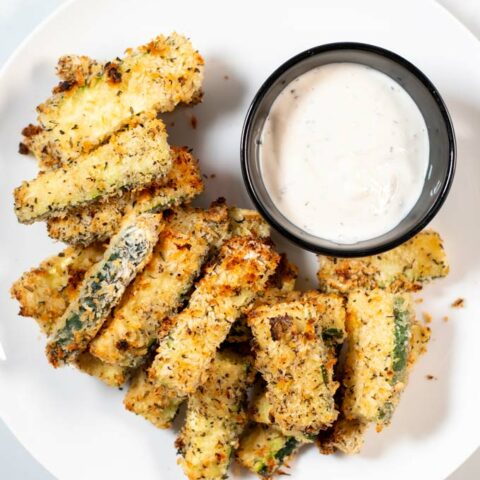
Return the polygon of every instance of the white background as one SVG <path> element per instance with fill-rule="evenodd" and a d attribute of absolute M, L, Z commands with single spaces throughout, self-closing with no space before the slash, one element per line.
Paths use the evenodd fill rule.
<path fill-rule="evenodd" d="M 37 24 L 66 0 L 0 0 L 0 67 L 4 63 L 17 46 Z M 0 419 L 0 479 L 11 480 L 50 480 L 54 478 L 40 466 L 16 440 Z M 437 0 L 466 25 L 480 39 L 480 3 L 476 0 Z M 460 468 L 448 480 L 475 480 L 480 478 L 480 450 Z"/>

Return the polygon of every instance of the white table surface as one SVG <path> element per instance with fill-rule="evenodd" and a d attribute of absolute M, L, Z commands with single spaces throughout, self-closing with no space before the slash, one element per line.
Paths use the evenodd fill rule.
<path fill-rule="evenodd" d="M 66 0 L 0 0 L 0 68 L 19 44 L 39 22 L 52 12 L 56 7 L 62 4 Z M 55 478 L 39 465 L 19 443 L 0 419 L 0 479 L 11 480 L 51 480 Z M 461 21 L 480 39 L 480 0 L 437 0 Z M 475 480 L 480 479 L 480 449 L 463 465 L 456 472 L 450 476 L 448 480 Z"/>

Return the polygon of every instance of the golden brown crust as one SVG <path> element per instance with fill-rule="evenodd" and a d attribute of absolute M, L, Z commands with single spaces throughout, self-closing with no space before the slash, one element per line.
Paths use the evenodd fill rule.
<path fill-rule="evenodd" d="M 228 222 L 227 207 L 223 206 L 215 206 L 208 210 L 189 208 L 179 208 L 170 215 L 155 247 L 152 258 L 143 271 L 135 279 L 126 292 L 108 324 L 91 343 L 89 352 L 106 362 L 126 366 L 135 367 L 147 354 L 153 342 L 167 334 L 171 326 L 170 316 L 174 315 L 184 302 L 204 262 L 215 246 L 224 240 L 228 232 Z"/>
<path fill-rule="evenodd" d="M 163 386 L 149 380 L 145 369 L 140 369 L 134 376 L 124 401 L 125 408 L 134 413 L 143 417 L 157 427 L 162 429 L 170 427 L 180 406 L 187 397 L 179 396 L 174 392 L 168 389 Z"/>
<path fill-rule="evenodd" d="M 378 288 L 393 292 L 410 291 L 416 291 L 421 289 L 423 284 L 433 279 L 447 276 L 449 269 L 441 238 L 438 233 L 430 230 L 425 230 L 398 247 L 385 253 L 367 257 L 350 259 L 321 256 L 318 274 L 319 286 L 322 291 L 344 293 L 357 289 L 373 289 Z"/>
<path fill-rule="evenodd" d="M 86 271 L 102 258 L 105 246 L 101 244 L 95 244 L 85 249 L 73 247 L 68 247 L 57 255 L 47 258 L 37 267 L 25 273 L 12 285 L 11 290 L 12 297 L 16 298 L 20 305 L 20 315 L 34 318 L 42 330 L 48 335 L 54 330 L 56 323 L 77 293 L 79 285 L 83 279 Z"/>
<path fill-rule="evenodd" d="M 206 381 L 196 392 L 189 397 L 185 423 L 175 443 L 181 456 L 179 462 L 189 480 L 209 480 L 225 478 L 232 454 L 238 446 L 240 434 L 246 423 L 247 419 L 245 408 L 247 388 L 253 379 L 254 375 L 250 367 L 250 359 L 227 351 L 218 352 L 210 366 Z"/>
<path fill-rule="evenodd" d="M 131 117 L 144 112 L 170 111 L 180 103 L 190 103 L 198 100 L 201 96 L 201 85 L 203 78 L 203 59 L 186 38 L 174 33 L 167 37 L 160 35 L 147 45 L 128 51 L 125 57 L 103 65 L 92 65 L 90 60 L 85 57 L 71 57 L 60 65 L 59 75 L 67 78 L 68 85 L 58 89 L 51 98 L 37 107 L 39 124 L 43 129 L 30 148 L 43 165 L 61 165 L 89 152 L 107 140 L 111 134 L 129 122 Z"/>
<path fill-rule="evenodd" d="M 254 300 L 257 295 L 266 288 L 268 279 L 273 273 L 279 261 L 279 255 L 269 246 L 257 239 L 250 237 L 233 237 L 222 246 L 217 262 L 207 267 L 205 275 L 197 284 L 187 307 L 173 319 L 174 325 L 168 336 L 163 339 L 157 351 L 156 357 L 149 371 L 150 378 L 183 394 L 190 394 L 204 380 L 207 367 L 214 358 L 216 350 L 226 337 L 232 324 L 241 314 L 243 309 Z"/>
<path fill-rule="evenodd" d="M 170 148 L 167 143 L 167 135 L 163 122 L 153 116 L 144 116 L 135 120 L 130 128 L 116 133 L 106 143 L 90 153 L 81 157 L 73 164 L 65 165 L 60 168 L 41 173 L 33 180 L 24 182 L 14 190 L 15 212 L 19 221 L 23 223 L 30 223 L 61 214 L 78 207 L 91 204 L 98 199 L 118 196 L 119 191 L 137 191 L 165 176 L 169 171 L 172 165 Z"/>
<path fill-rule="evenodd" d="M 88 206 L 76 209 L 67 215 L 56 216 L 47 221 L 48 232 L 51 237 L 69 244 L 80 245 L 87 245 L 95 241 L 102 241 L 108 239 L 117 232 L 122 218 L 128 210 L 136 207 L 138 211 L 151 209 L 159 211 L 189 202 L 202 192 L 204 188 L 198 164 L 196 160 L 186 148 L 172 147 L 172 168 L 165 178 L 160 180 L 157 185 L 152 185 L 136 192 L 126 192 L 115 197 L 99 200 Z"/>
<path fill-rule="evenodd" d="M 284 434 L 297 436 L 298 432 L 305 434 L 316 434 L 319 430 L 330 426 L 337 417 L 333 396 L 339 384 L 333 380 L 333 369 L 336 359 L 330 356 L 329 349 L 322 340 L 322 332 L 330 317 L 340 317 L 340 321 L 344 323 L 345 313 L 342 299 L 335 295 L 322 294 L 313 291 L 297 294 L 295 299 L 291 298 L 296 291 L 277 303 L 258 306 L 248 314 L 248 323 L 254 335 L 255 357 L 255 365 L 267 382 L 266 398 L 271 405 L 275 423 Z"/>

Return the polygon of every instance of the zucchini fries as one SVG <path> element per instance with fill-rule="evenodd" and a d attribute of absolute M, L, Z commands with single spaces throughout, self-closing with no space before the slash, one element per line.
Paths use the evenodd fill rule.
<path fill-rule="evenodd" d="M 144 214 L 125 219 L 124 225 L 117 235 L 113 237 L 101 261 L 93 266 L 84 278 L 77 296 L 70 304 L 60 320 L 47 345 L 47 356 L 51 364 L 56 367 L 74 360 L 76 356 L 87 348 L 88 344 L 94 337 L 103 324 L 112 309 L 119 301 L 128 285 L 139 271 L 141 271 L 150 258 L 159 233 L 161 215 Z"/>
<path fill-rule="evenodd" d="M 175 444 L 181 457 L 179 462 L 189 480 L 221 480 L 226 478 L 228 467 L 239 442 L 239 437 L 247 421 L 245 406 L 247 395 L 247 388 L 254 378 L 254 374 L 248 357 L 240 356 L 228 351 L 218 352 L 210 366 L 207 379 L 201 387 L 189 397 L 185 422 Z"/>
<path fill-rule="evenodd" d="M 149 43 L 136 49 L 128 49 L 125 57 L 101 65 L 93 64 L 85 57 L 74 60 L 76 66 L 64 61 L 60 73 L 68 79 L 62 81 L 51 98 L 37 107 L 39 126 L 30 140 L 24 140 L 31 151 L 45 164 L 62 165 L 90 152 L 106 141 L 110 136 L 130 122 L 131 118 L 139 114 L 172 111 L 178 103 L 192 104 L 201 98 L 201 86 L 203 79 L 203 60 L 187 38 L 175 33 L 167 37 L 161 35 Z"/>
<path fill-rule="evenodd" d="M 65 215 L 55 216 L 48 219 L 47 226 L 50 237 L 68 244 L 81 245 L 88 245 L 93 242 L 107 240 L 117 232 L 122 219 L 129 209 L 135 208 L 138 213 L 146 211 L 159 212 L 191 201 L 203 191 L 203 184 L 197 161 L 186 148 L 172 147 L 171 151 L 172 159 L 172 167 L 165 178 L 161 179 L 158 184 L 152 185 L 138 191 L 126 192 L 122 195 L 98 200 L 88 206 L 77 208 Z"/>
<path fill-rule="evenodd" d="M 228 218 L 226 205 L 219 205 L 207 210 L 188 208 L 181 208 L 171 214 L 165 224 L 150 261 L 145 268 L 136 278 L 123 297 L 121 303 L 115 310 L 108 324 L 94 340 L 90 346 L 90 352 L 105 362 L 131 367 L 138 366 L 148 353 L 150 346 L 158 339 L 167 334 L 171 326 L 169 317 L 175 314 L 184 301 L 210 252 L 224 240 L 228 231 Z"/>
<path fill-rule="evenodd" d="M 77 159 L 75 163 L 44 172 L 31 181 L 26 181 L 14 191 L 16 216 L 21 223 L 30 223 L 47 218 L 55 214 L 64 213 L 74 208 L 90 204 L 100 198 L 106 198 L 118 195 L 123 190 L 137 190 L 159 180 L 167 174 L 172 165 L 170 149 L 167 143 L 167 136 L 163 122 L 152 116 L 127 129 L 120 131 L 111 137 L 108 143 L 100 146 L 95 150 Z"/>
<path fill-rule="evenodd" d="M 445 277 L 449 271 L 442 240 L 438 233 L 430 230 L 424 230 L 400 246 L 382 254 L 360 258 L 342 258 L 319 256 L 320 268 L 318 272 L 319 288 L 325 292 L 336 292 L 346 294 L 355 289 L 365 289 L 370 290 L 376 288 L 394 292 L 411 291 L 419 291 L 424 284 L 434 279 Z"/>
<path fill-rule="evenodd" d="M 207 268 L 205 275 L 197 284 L 187 307 L 172 319 L 174 327 L 161 341 L 149 373 L 151 379 L 181 394 L 192 394 L 205 378 L 206 370 L 213 359 L 217 349 L 226 337 L 232 324 L 241 314 L 243 309 L 249 304 L 266 288 L 268 279 L 274 272 L 280 258 L 272 248 L 261 241 L 250 237 L 233 237 L 222 246 L 217 263 Z"/>

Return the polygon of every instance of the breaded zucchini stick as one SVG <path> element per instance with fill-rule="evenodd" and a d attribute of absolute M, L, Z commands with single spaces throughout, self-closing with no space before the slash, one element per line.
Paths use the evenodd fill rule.
<path fill-rule="evenodd" d="M 193 103 L 201 97 L 201 86 L 203 78 L 203 59 L 186 38 L 173 32 L 169 37 L 159 36 L 151 42 L 134 50 L 128 50 L 124 58 L 105 63 L 102 69 L 94 75 L 85 75 L 77 81 L 62 82 L 51 98 L 37 107 L 39 124 L 41 129 L 30 142 L 29 148 L 41 162 L 63 164 L 91 151 L 128 123 L 132 117 L 144 112 L 170 112 L 180 103 Z M 84 65 L 80 69 L 85 71 L 90 67 Z"/>
<path fill-rule="evenodd" d="M 85 249 L 73 247 L 68 247 L 57 255 L 49 257 L 37 267 L 25 273 L 12 285 L 11 290 L 12 297 L 16 298 L 20 305 L 20 315 L 34 318 L 44 333 L 50 335 L 55 328 L 59 318 L 63 315 L 69 303 L 74 299 L 78 292 L 78 287 L 86 272 L 103 257 L 105 249 L 104 244 L 94 244 Z"/>
<path fill-rule="evenodd" d="M 124 402 L 127 409 L 146 418 L 159 428 L 168 428 L 171 424 L 180 405 L 185 400 L 187 396 L 179 396 L 174 392 L 159 384 L 148 379 L 145 371 L 141 370 L 135 376 Z M 236 221 L 232 216 L 232 212 L 239 210 L 233 207 L 228 209 L 229 219 L 229 235 L 242 233 L 253 235 L 266 231 L 261 218 L 256 212 L 242 210 L 242 213 L 246 213 L 250 221 L 246 223 L 238 221 L 239 216 L 235 214 Z M 288 262 L 284 255 L 274 275 L 277 279 L 276 286 L 280 284 L 280 278 L 284 279 L 285 283 L 292 287 L 297 274 L 296 267 Z M 240 318 L 234 324 L 225 342 L 236 343 L 249 340 L 251 338 L 249 329 L 245 322 L 241 322 L 237 330 L 233 331 Z M 224 202 L 219 201 L 216 208 L 225 209 Z M 238 224 L 243 225 L 239 230 Z M 171 328 L 171 321 L 167 325 Z M 215 204 L 210 208 L 214 209 Z"/>
<path fill-rule="evenodd" d="M 88 206 L 76 209 L 67 215 L 62 215 L 50 218 L 47 223 L 49 236 L 69 244 L 82 245 L 88 245 L 93 242 L 107 240 L 117 232 L 122 219 L 128 209 L 136 207 L 138 212 L 148 211 L 159 212 L 191 201 L 203 191 L 203 184 L 197 161 L 186 148 L 172 147 L 172 167 L 164 179 L 157 185 L 150 186 L 137 192 L 127 192 L 121 196 L 103 199 L 99 200 Z"/>
<path fill-rule="evenodd" d="M 108 142 L 90 153 L 78 158 L 76 162 L 57 169 L 46 171 L 30 181 L 25 181 L 14 191 L 15 203 L 15 210 L 18 220 L 22 223 L 30 223 L 79 207 L 90 204 L 99 198 L 105 198 L 118 195 L 121 190 L 138 190 L 166 176 L 172 165 L 170 149 L 167 143 L 167 135 L 163 122 L 153 117 L 143 117 L 140 122 L 131 128 L 119 132 L 112 136 Z"/>
<path fill-rule="evenodd" d="M 247 421 L 247 417 L 244 406 L 246 402 L 248 385 L 253 381 L 254 376 L 249 359 L 230 352 L 223 351 L 218 353 L 210 366 L 206 382 L 194 393 L 189 397 L 185 423 L 175 443 L 181 457 L 179 462 L 189 480 L 221 480 L 225 478 L 233 453 L 239 445 L 239 437 Z"/>
<path fill-rule="evenodd" d="M 50 257 L 41 263 L 39 267 L 24 274 L 12 287 L 12 295 L 19 301 L 21 309 L 21 315 L 33 317 L 37 322 L 44 333 L 48 335 L 58 326 L 61 317 L 69 304 L 78 294 L 79 287 L 86 273 L 91 267 L 102 259 L 105 248 L 101 243 L 84 249 L 69 247 L 55 256 Z M 76 359 L 75 366 L 82 371 L 99 379 L 110 386 L 118 387 L 124 384 L 132 371 L 127 368 L 106 364 L 91 356 L 88 352 L 84 352 Z"/>
<path fill-rule="evenodd" d="M 126 292 L 108 324 L 92 342 L 89 348 L 91 353 L 105 362 L 132 367 L 138 366 L 147 354 L 153 342 L 167 334 L 171 326 L 169 319 L 183 303 L 210 252 L 222 243 L 228 232 L 228 218 L 226 205 L 218 205 L 208 210 L 189 208 L 181 208 L 171 214 L 164 226 L 157 244 L 154 249 L 152 258 L 146 267 L 135 279 Z"/>
<path fill-rule="evenodd" d="M 271 425 L 261 424 L 252 424 L 247 430 L 241 438 L 239 447 L 236 452 L 236 459 L 240 464 L 254 473 L 266 478 L 271 478 L 277 471 L 281 467 L 288 462 L 298 450 L 301 444 L 295 437 L 283 435 L 277 428 Z"/>
<path fill-rule="evenodd" d="M 141 271 L 150 258 L 160 230 L 161 214 L 144 214 L 137 216 L 127 217 L 121 229 L 112 239 L 101 261 L 93 266 L 83 280 L 78 295 L 70 304 L 60 320 L 47 345 L 47 356 L 51 364 L 55 367 L 62 365 L 75 359 L 78 354 L 86 349 L 89 343 L 97 333 L 112 309 L 119 301 L 128 285 L 139 271 Z"/>
<path fill-rule="evenodd" d="M 143 417 L 157 427 L 163 429 L 170 427 L 175 417 L 180 406 L 186 398 L 186 396 L 178 395 L 173 391 L 160 384 L 151 381 L 148 377 L 146 369 L 139 369 L 135 374 L 124 400 L 124 404 L 127 410 Z"/>
<path fill-rule="evenodd" d="M 337 451 L 347 454 L 355 454 L 360 452 L 364 442 L 364 436 L 369 425 L 365 420 L 355 419 L 346 419 L 342 413 L 331 429 L 321 433 L 317 440 L 321 454 L 331 454 Z M 426 350 L 426 345 L 430 337 L 430 329 L 414 320 L 411 326 L 411 334 L 409 342 L 409 351 L 407 369 L 410 371 L 418 359 Z"/>
<path fill-rule="evenodd" d="M 318 272 L 319 288 L 325 292 L 332 292 L 347 293 L 355 289 L 371 289 L 378 288 L 393 292 L 410 291 L 416 291 L 421 289 L 423 284 L 436 278 L 446 277 L 449 270 L 441 238 L 438 233 L 430 230 L 425 230 L 398 247 L 385 253 L 363 258 L 342 258 L 319 256 L 320 268 Z"/>
<path fill-rule="evenodd" d="M 326 321 L 322 318 L 340 318 L 331 322 L 340 323 L 344 321 L 345 313 L 342 299 L 335 295 L 327 295 L 313 291 L 302 294 L 298 300 L 286 301 L 271 305 L 262 305 L 249 312 L 248 322 L 254 336 L 256 356 L 255 365 L 267 382 L 267 397 L 275 413 L 275 422 L 285 435 L 290 435 L 294 432 L 300 432 L 306 435 L 316 434 L 321 429 L 330 426 L 337 417 L 333 396 L 338 386 L 333 380 L 333 367 L 336 360 L 330 356 L 329 348 L 322 341 L 322 330 Z"/>
<path fill-rule="evenodd" d="M 299 432 L 292 432 L 288 435 L 283 434 L 275 423 L 275 411 L 267 398 L 265 390 L 263 388 L 253 399 L 250 414 L 251 418 L 254 422 L 241 439 L 239 448 L 236 455 L 239 462 L 254 473 L 267 477 L 273 476 L 277 470 L 290 460 L 298 451 L 302 445 L 312 442 L 313 437 Z M 333 317 L 323 316 L 322 335 L 327 345 L 331 345 L 328 349 L 329 362 L 333 365 L 336 360 L 335 344 L 341 342 L 345 336 L 344 315 L 337 315 Z M 281 300 L 298 300 L 301 296 L 300 292 L 292 292 L 289 296 Z M 334 329 L 335 335 L 330 334 Z"/>
<path fill-rule="evenodd" d="M 191 394 L 205 379 L 205 373 L 214 356 L 217 349 L 227 335 L 233 323 L 241 314 L 243 309 L 250 303 L 266 288 L 268 279 L 274 272 L 280 258 L 272 248 L 261 241 L 250 237 L 233 237 L 222 246 L 217 262 L 206 269 L 205 276 L 198 282 L 187 307 L 172 319 L 174 327 L 159 345 L 156 356 L 149 371 L 150 378 L 182 394 Z"/>
<path fill-rule="evenodd" d="M 345 360 L 343 383 L 345 389 L 342 405 L 342 411 L 346 419 L 357 419 L 367 422 L 376 422 L 379 428 L 390 423 L 392 415 L 407 381 L 407 369 L 410 347 L 411 327 L 414 317 L 411 296 L 406 293 L 398 294 L 388 293 L 379 289 L 370 291 L 358 291 L 348 295 L 347 316 L 348 347 Z"/>

